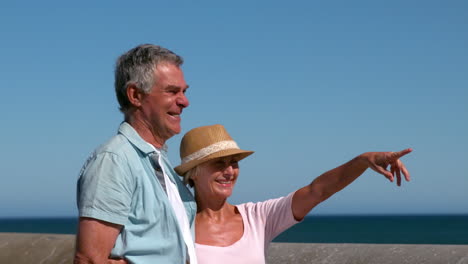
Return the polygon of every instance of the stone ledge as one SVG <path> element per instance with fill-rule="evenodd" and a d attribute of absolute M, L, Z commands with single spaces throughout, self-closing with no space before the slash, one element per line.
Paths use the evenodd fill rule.
<path fill-rule="evenodd" d="M 302 264 L 307 263 L 334 264 L 381 264 L 402 263 L 417 264 L 421 263 L 432 264 L 468 264 L 468 245 L 430 245 L 382 244 L 324 244 L 302 243 L 273 243 L 270 247 L 267 259 L 269 263 L 273 264 L 286 263 Z"/>
<path fill-rule="evenodd" d="M 390 244 L 324 244 L 302 243 L 273 243 L 270 247 L 267 262 L 271 264 L 286 264 L 290 263 L 299 264 L 309 263 L 332 264 L 372 264 L 405 263 L 416 264 L 420 263 L 433 264 L 468 264 L 468 245 L 412 245 Z M 15 233 L 0 233 L 0 263 L 27 264 L 35 263 L 44 264 L 53 264 L 72 263 L 75 235 L 43 234 Z"/>
<path fill-rule="evenodd" d="M 41 264 L 53 264 L 72 263 L 75 240 L 75 235 L 40 234 L 18 233 L 0 233 L 0 263 L 11 264 L 30 264 L 34 263 Z"/>

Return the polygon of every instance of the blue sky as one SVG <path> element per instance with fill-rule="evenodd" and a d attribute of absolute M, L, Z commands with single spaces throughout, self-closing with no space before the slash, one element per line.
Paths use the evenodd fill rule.
<path fill-rule="evenodd" d="M 0 217 L 27 216 L 76 216 L 75 186 L 78 173 L 89 152 L 114 134 L 121 120 L 113 90 L 113 66 L 118 55 L 139 44 L 150 43 L 162 45 L 182 55 L 186 61 L 183 67 L 190 88 L 187 94 L 191 103 L 182 116 L 183 133 L 172 138 L 168 143 L 173 164 L 179 164 L 178 149 L 182 134 L 193 127 L 218 123 L 223 124 L 242 148 L 257 152 L 240 163 L 241 173 L 231 203 L 258 201 L 285 195 L 309 183 L 316 177 L 366 151 L 394 151 L 409 147 L 415 151 L 403 159 L 412 175 L 412 181 L 399 188 L 371 171 L 367 171 L 354 183 L 313 210 L 317 214 L 351 214 L 468 213 L 468 174 L 465 167 L 468 159 L 468 48 L 468 5 L 466 1 L 357 1 L 205 1 L 197 3 L 190 1 L 141 1 L 131 3 L 124 1 L 84 1 L 69 3 L 62 1 L 12 2 L 0 4 L 0 73 L 2 84 L 0 151 Z"/>

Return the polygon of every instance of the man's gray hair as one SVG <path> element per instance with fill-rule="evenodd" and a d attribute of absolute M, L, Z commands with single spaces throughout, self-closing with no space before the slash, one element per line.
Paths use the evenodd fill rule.
<path fill-rule="evenodd" d="M 183 64 L 183 58 L 171 51 L 160 46 L 149 44 L 143 44 L 132 49 L 119 57 L 116 63 L 115 72 L 115 91 L 120 107 L 120 111 L 126 113 L 132 106 L 127 96 L 127 87 L 130 85 L 134 85 L 139 89 L 145 93 L 150 93 L 152 88 L 157 81 L 157 77 L 154 73 L 157 65 L 164 62 L 171 63 L 179 67 L 179 66 Z"/>

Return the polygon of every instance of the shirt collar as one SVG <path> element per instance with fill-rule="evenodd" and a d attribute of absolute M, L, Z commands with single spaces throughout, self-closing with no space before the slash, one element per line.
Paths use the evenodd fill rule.
<path fill-rule="evenodd" d="M 163 173 L 165 177 L 166 178 L 167 178 L 175 184 L 176 184 L 175 180 L 172 175 L 177 175 L 173 171 L 171 172 L 167 170 L 173 170 L 171 165 L 170 164 L 167 159 L 167 147 L 165 144 L 162 149 L 157 148 L 150 144 L 146 142 L 145 142 L 152 150 L 152 151 L 151 155 L 155 155 L 157 162 L 160 166 L 164 168 Z"/>
<path fill-rule="evenodd" d="M 130 124 L 126 122 L 122 122 L 119 128 L 118 132 L 127 138 L 131 144 L 132 144 L 142 152 L 148 155 L 155 152 L 155 149 L 159 152 L 161 152 L 165 154 L 167 154 L 167 149 L 168 149 L 166 144 L 163 145 L 162 148 L 154 148 L 154 147 L 144 140 L 141 137 L 137 132 Z"/>

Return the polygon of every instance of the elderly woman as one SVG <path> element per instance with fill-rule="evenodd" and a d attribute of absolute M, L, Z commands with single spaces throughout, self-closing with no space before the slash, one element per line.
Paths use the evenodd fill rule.
<path fill-rule="evenodd" d="M 348 162 L 319 176 L 310 184 L 284 197 L 257 203 L 248 203 L 237 205 L 230 204 L 227 200 L 232 194 L 236 182 L 239 175 L 239 161 L 253 153 L 252 151 L 241 150 L 229 135 L 222 125 L 213 125 L 196 128 L 190 131 L 183 137 L 180 148 L 181 164 L 174 169 L 179 175 L 183 176 L 186 183 L 193 187 L 198 208 L 195 223 L 196 241 L 196 251 L 199 264 L 218 263 L 228 264 L 233 263 L 265 263 L 265 252 L 270 242 L 283 231 L 302 220 L 311 209 L 348 185 L 363 173 L 369 167 L 387 178 L 392 182 L 397 178 L 397 184 L 401 185 L 401 173 L 409 181 L 409 173 L 399 158 L 413 151 L 409 149 L 398 152 L 368 152 L 360 155 Z M 388 165 L 392 166 L 390 172 L 386 170 Z"/>

